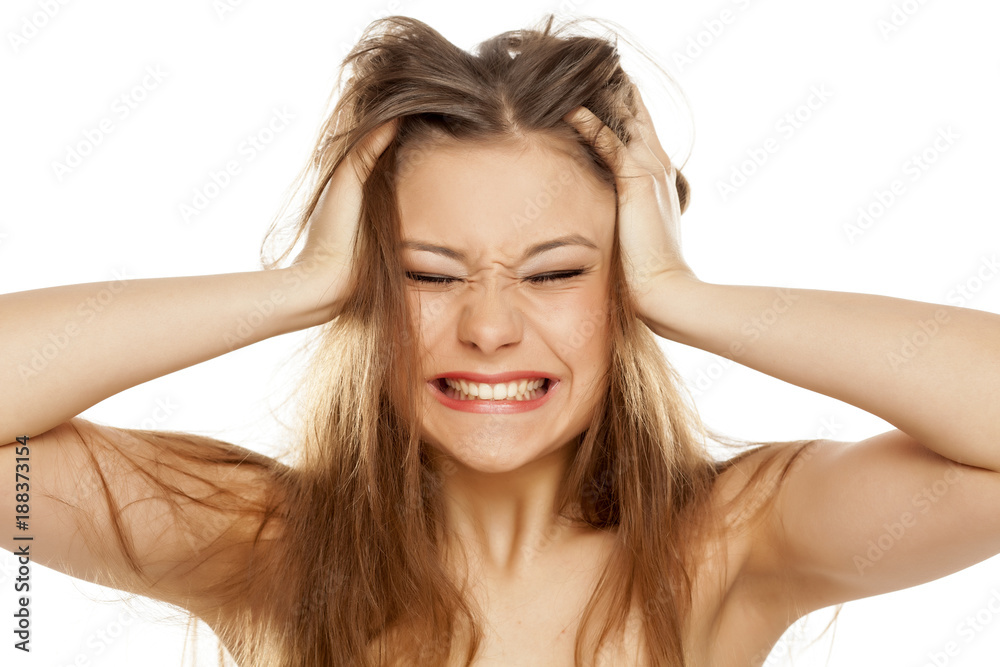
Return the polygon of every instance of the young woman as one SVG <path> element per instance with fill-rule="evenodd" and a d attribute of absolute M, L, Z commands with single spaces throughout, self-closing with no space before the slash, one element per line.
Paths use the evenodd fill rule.
<path fill-rule="evenodd" d="M 677 226 L 689 199 L 688 184 L 662 148 L 639 92 L 622 69 L 613 43 L 552 29 L 500 34 L 469 55 L 417 20 L 395 17 L 375 23 L 349 57 L 350 75 L 303 177 L 312 197 L 283 252 L 261 272 L 68 286 L 5 295 L 0 374 L 0 468 L 10 471 L 30 457 L 30 488 L 2 487 L 0 498 L 10 508 L 30 493 L 33 560 L 77 577 L 175 604 L 209 623 L 239 665 L 758 665 L 792 621 L 816 609 L 929 581 L 1000 553 L 1000 420 L 996 412 L 999 317 L 981 311 L 864 294 L 715 284 L 701 280 L 682 256 Z M 322 327 L 304 399 L 302 441 L 281 461 L 227 443 L 182 433 L 119 429 L 80 419 L 81 411 L 122 390 L 270 337 L 312 327 Z M 705 350 L 876 414 L 898 428 L 859 442 L 808 440 L 765 444 L 721 462 L 710 456 L 701 424 L 656 342 L 656 336 Z M 92 299 L 103 307 L 83 323 L 80 307 Z M 24 545 L 4 534 L 2 546 L 16 553 Z M 53 339 L 59 352 L 33 359 Z"/>

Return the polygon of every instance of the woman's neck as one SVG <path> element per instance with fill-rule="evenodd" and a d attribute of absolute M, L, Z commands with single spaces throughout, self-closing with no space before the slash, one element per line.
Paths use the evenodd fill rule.
<path fill-rule="evenodd" d="M 558 515 L 558 501 L 567 470 L 575 450 L 572 444 L 567 445 L 518 469 L 501 473 L 486 473 L 475 470 L 456 462 L 443 477 L 441 495 L 448 534 L 444 539 L 451 554 L 463 552 L 471 568 L 494 577 L 517 577 L 530 569 L 542 552 L 576 535 L 580 531 L 574 524 Z"/>

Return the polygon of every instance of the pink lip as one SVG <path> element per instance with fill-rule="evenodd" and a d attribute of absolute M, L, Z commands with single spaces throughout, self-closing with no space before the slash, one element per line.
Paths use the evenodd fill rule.
<path fill-rule="evenodd" d="M 437 379 L 428 381 L 427 385 L 437 400 L 447 407 L 464 412 L 478 413 L 511 414 L 525 412 L 536 409 L 544 405 L 559 385 L 559 381 L 553 378 L 549 378 L 549 385 L 545 394 L 535 399 L 522 401 L 508 400 L 460 400 L 449 397 L 437 386 Z M 494 376 L 487 376 L 476 374 L 465 374 L 452 373 L 439 376 L 446 378 L 450 377 L 471 379 L 488 383 L 498 383 L 515 379 L 538 377 L 549 377 L 544 375 L 518 374 L 507 373 Z M 478 380 L 485 377 L 500 377 L 496 380 Z"/>

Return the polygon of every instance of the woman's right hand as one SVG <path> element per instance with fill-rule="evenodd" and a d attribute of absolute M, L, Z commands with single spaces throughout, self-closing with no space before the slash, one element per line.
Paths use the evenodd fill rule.
<path fill-rule="evenodd" d="M 376 161 L 395 137 L 400 118 L 395 118 L 382 124 L 365 136 L 337 168 L 326 186 L 308 222 L 306 245 L 289 268 L 302 282 L 302 287 L 310 291 L 317 309 L 335 308 L 357 286 L 352 253 L 354 241 L 360 222 L 363 184 L 370 175 Z"/>

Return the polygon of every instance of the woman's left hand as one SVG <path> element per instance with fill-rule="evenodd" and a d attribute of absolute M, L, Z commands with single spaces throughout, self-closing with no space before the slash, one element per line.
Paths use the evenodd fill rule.
<path fill-rule="evenodd" d="M 660 286 L 676 278 L 698 280 L 683 258 L 680 246 L 680 203 L 676 184 L 677 172 L 656 136 L 651 117 L 633 83 L 633 93 L 638 109 L 636 116 L 625 111 L 631 139 L 628 146 L 624 145 L 610 128 L 586 107 L 578 107 L 563 118 L 585 136 L 615 172 L 618 192 L 619 236 L 628 283 L 637 300 L 641 316 L 647 315 L 643 299 L 657 300 Z"/>

